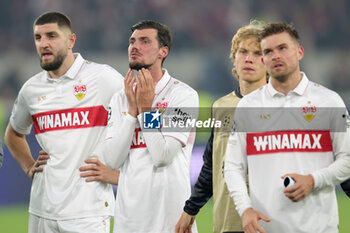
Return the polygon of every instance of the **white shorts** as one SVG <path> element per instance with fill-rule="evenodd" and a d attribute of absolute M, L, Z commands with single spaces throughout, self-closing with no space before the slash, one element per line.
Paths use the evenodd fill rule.
<path fill-rule="evenodd" d="M 46 219 L 29 213 L 29 220 L 28 233 L 110 233 L 110 221 L 109 216 L 104 216 L 84 218 L 68 220 L 54 220 Z"/>

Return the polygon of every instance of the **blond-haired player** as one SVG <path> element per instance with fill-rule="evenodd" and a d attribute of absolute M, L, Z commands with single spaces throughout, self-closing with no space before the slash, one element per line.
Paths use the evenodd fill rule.
<path fill-rule="evenodd" d="M 184 211 L 176 226 L 176 233 L 187 232 L 191 227 L 200 208 L 213 196 L 214 200 L 213 214 L 214 220 L 214 227 L 213 231 L 216 233 L 227 232 L 243 232 L 240 217 L 236 211 L 235 206 L 228 192 L 223 175 L 224 158 L 227 142 L 233 119 L 235 108 L 242 97 L 243 96 L 266 84 L 266 71 L 261 60 L 262 56 L 260 46 L 258 41 L 258 37 L 264 23 L 255 20 L 248 25 L 240 28 L 233 37 L 230 56 L 234 65 L 232 72 L 239 82 L 239 87 L 229 94 L 219 99 L 213 104 L 212 113 L 213 118 L 223 121 L 227 120 L 230 122 L 224 125 L 223 129 L 213 130 L 207 144 L 203 157 L 204 163 L 192 194 L 185 204 Z"/>

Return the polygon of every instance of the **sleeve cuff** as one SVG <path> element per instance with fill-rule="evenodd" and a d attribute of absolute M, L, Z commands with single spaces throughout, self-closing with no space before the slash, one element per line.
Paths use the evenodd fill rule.
<path fill-rule="evenodd" d="M 31 130 L 31 127 L 26 129 L 22 129 L 16 126 L 13 121 L 11 117 L 10 119 L 10 123 L 12 127 L 14 130 L 15 131 L 20 134 L 27 135 L 29 135 Z"/>
<path fill-rule="evenodd" d="M 143 114 L 142 113 L 138 115 L 137 115 L 137 119 L 141 127 L 143 125 Z M 131 117 L 133 117 L 131 116 Z M 142 128 L 142 127 L 141 128 Z"/>
<path fill-rule="evenodd" d="M 241 218 L 243 214 L 248 208 L 252 208 L 252 206 L 251 205 L 248 205 L 244 206 L 245 207 L 239 209 L 238 212 L 240 216 Z"/>
<path fill-rule="evenodd" d="M 137 118 L 134 117 L 128 113 L 129 114 L 127 114 L 125 119 L 131 122 L 136 122 Z"/>
<path fill-rule="evenodd" d="M 184 212 L 185 212 L 190 215 L 195 216 L 198 214 L 199 210 L 198 208 L 192 208 L 188 206 L 187 207 L 187 202 L 184 208 L 183 207 Z"/>
<path fill-rule="evenodd" d="M 312 178 L 313 176 L 314 182 L 314 189 L 322 187 L 321 186 L 321 178 L 319 174 L 320 173 L 315 172 L 313 173 L 311 173 Z"/>

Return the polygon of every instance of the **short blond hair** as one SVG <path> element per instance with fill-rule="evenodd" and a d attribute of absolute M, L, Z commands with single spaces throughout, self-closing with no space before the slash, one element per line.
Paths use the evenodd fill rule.
<path fill-rule="evenodd" d="M 239 28 L 234 36 L 233 36 L 231 44 L 230 58 L 234 66 L 234 61 L 235 55 L 239 47 L 239 44 L 243 41 L 247 39 L 254 38 L 256 38 L 256 41 L 260 49 L 259 38 L 261 32 L 266 24 L 265 22 L 257 20 L 251 20 L 249 25 Z M 232 69 L 232 73 L 238 80 L 238 76 L 235 67 Z"/>

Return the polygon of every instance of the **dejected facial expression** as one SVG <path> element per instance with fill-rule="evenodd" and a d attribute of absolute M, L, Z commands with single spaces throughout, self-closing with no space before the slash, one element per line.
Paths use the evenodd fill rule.
<path fill-rule="evenodd" d="M 248 82 L 256 82 L 262 79 L 266 79 L 266 71 L 263 63 L 261 59 L 262 57 L 261 51 L 258 42 L 257 38 L 251 37 L 240 42 L 237 52 L 234 55 L 234 65 L 239 79 Z"/>
<path fill-rule="evenodd" d="M 261 48 L 263 52 L 263 60 L 266 68 L 269 74 L 274 78 L 282 82 L 286 81 L 290 76 L 296 72 L 299 72 L 299 62 L 303 56 L 303 48 L 286 32 L 282 32 L 282 33 L 271 35 L 261 40 Z"/>
<path fill-rule="evenodd" d="M 157 37 L 157 29 L 140 29 L 142 30 L 136 29 L 132 34 L 129 40 L 128 54 L 129 58 L 129 67 L 132 69 L 139 70 L 142 68 L 149 68 L 157 64 L 161 66 L 162 59 L 167 55 L 167 51 L 166 47 L 160 47 Z"/>
<path fill-rule="evenodd" d="M 51 71 L 59 69 L 67 56 L 68 50 L 70 46 L 70 42 L 68 38 L 69 33 L 65 30 L 61 30 L 56 23 L 48 23 L 50 24 L 38 25 L 34 25 L 34 38 L 37 52 L 39 56 L 40 60 L 40 65 L 44 70 Z"/>

